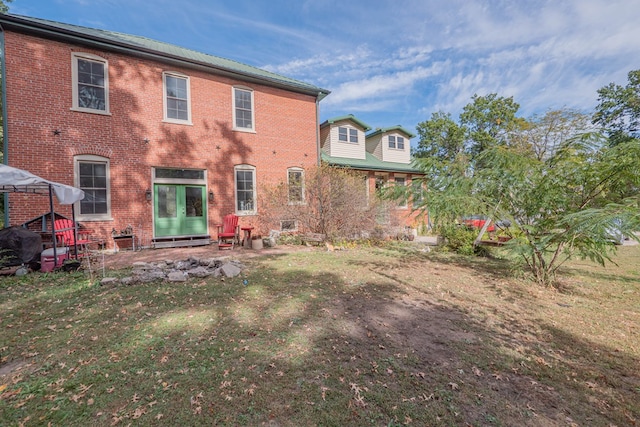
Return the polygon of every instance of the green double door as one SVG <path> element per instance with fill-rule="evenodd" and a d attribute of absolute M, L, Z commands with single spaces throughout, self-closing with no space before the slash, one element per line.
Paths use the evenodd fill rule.
<path fill-rule="evenodd" d="M 156 237 L 202 235 L 207 234 L 207 218 L 205 192 L 205 186 L 193 185 L 165 184 L 154 184 L 154 220 Z"/>

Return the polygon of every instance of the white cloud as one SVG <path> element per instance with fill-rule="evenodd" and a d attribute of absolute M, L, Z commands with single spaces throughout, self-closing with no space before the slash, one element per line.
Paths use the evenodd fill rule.
<path fill-rule="evenodd" d="M 327 98 L 327 104 L 332 105 L 338 105 L 356 100 L 375 99 L 383 99 L 389 97 L 396 97 L 411 90 L 414 85 L 417 81 L 423 80 L 438 74 L 447 65 L 443 63 L 436 63 L 429 67 L 420 66 L 406 71 L 401 71 L 390 74 L 373 75 L 365 79 L 359 80 L 348 81 L 341 84 L 334 90 L 330 98 Z"/>

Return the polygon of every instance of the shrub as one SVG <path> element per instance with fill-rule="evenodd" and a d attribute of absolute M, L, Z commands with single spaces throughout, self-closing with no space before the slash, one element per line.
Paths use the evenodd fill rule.
<path fill-rule="evenodd" d="M 259 201 L 260 219 L 260 229 L 280 229 L 280 225 L 283 221 L 296 222 L 298 232 L 324 234 L 329 241 L 358 240 L 364 238 L 384 238 L 392 235 L 391 231 L 397 228 L 397 218 L 390 214 L 396 204 L 368 194 L 368 190 L 362 175 L 355 171 L 324 165 L 305 170 L 303 187 L 304 191 L 304 203 L 289 203 L 289 187 L 285 181 L 273 186 L 266 186 L 261 189 Z"/>
<path fill-rule="evenodd" d="M 476 237 L 476 231 L 463 226 L 454 224 L 440 226 L 439 233 L 445 240 L 445 247 L 459 254 L 466 255 L 475 255 L 474 245 L 473 244 Z"/>

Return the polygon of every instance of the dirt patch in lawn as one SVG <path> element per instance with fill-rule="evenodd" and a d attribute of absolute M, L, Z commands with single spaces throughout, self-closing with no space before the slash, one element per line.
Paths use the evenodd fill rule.
<path fill-rule="evenodd" d="M 640 389 L 640 377 L 634 366 L 640 366 L 637 352 L 622 351 L 609 340 L 583 339 L 590 314 L 578 308 L 596 295 L 578 297 L 570 291 L 565 294 L 549 289 L 540 288 L 530 282 L 514 280 L 506 267 L 498 261 L 477 259 L 455 264 L 447 257 L 432 257 L 428 263 L 419 258 L 386 263 L 354 262 L 361 267 L 384 279 L 385 285 L 376 285 L 375 280 L 352 281 L 361 291 L 332 301 L 331 316 L 343 319 L 359 359 L 370 360 L 380 359 L 380 353 L 395 355 L 395 363 L 414 377 L 418 394 L 406 389 L 396 391 L 406 394 L 406 399 L 420 401 L 427 407 L 447 400 L 454 419 L 469 425 L 531 425 L 536 426 L 617 424 L 622 421 L 635 426 L 639 415 L 633 395 Z M 633 335 L 638 336 L 638 316 L 633 319 Z M 575 316 L 574 322 L 559 324 L 558 319 Z M 575 282 L 566 278 L 568 289 L 575 289 Z M 606 319 L 611 327 L 617 322 L 614 317 Z M 365 277 L 363 272 L 351 277 Z"/>

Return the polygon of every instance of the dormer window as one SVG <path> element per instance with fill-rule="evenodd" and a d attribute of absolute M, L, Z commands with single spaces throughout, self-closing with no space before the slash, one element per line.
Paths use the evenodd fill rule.
<path fill-rule="evenodd" d="M 404 150 L 404 139 L 403 137 L 390 135 L 388 138 L 389 142 L 389 148 L 392 149 Z"/>
<path fill-rule="evenodd" d="M 358 143 L 358 133 L 356 129 L 345 127 L 339 127 L 338 130 L 338 140 L 343 142 Z"/>

